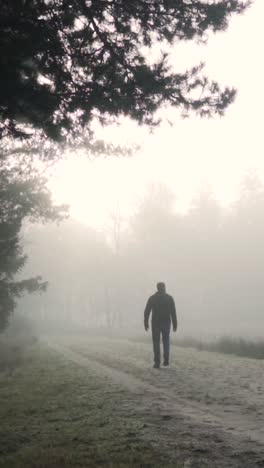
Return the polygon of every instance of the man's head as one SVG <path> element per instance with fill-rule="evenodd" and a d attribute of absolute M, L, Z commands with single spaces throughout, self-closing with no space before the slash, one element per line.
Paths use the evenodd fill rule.
<path fill-rule="evenodd" d="M 164 282 L 158 282 L 157 285 L 157 291 L 161 293 L 165 293 L 166 291 L 166 287 Z"/>

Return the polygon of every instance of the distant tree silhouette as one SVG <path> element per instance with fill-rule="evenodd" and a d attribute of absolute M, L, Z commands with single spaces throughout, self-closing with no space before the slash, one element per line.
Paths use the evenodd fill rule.
<path fill-rule="evenodd" d="M 238 0 L 220 0 L 212 2 L 205 0 L 186 1 L 182 0 L 40 0 L 14 0 L 1 4 L 0 55 L 1 85 L 0 90 L 0 137 L 8 136 L 30 138 L 37 128 L 44 135 L 55 141 L 64 139 L 66 135 L 76 134 L 95 117 L 104 121 L 108 121 L 121 115 L 128 115 L 139 123 L 156 124 L 155 111 L 167 103 L 179 108 L 184 115 L 192 111 L 201 115 L 222 114 L 234 98 L 235 90 L 226 88 L 221 91 L 218 84 L 201 75 L 203 65 L 198 65 L 183 73 L 173 73 L 168 64 L 166 54 L 151 65 L 144 52 L 159 40 L 171 44 L 176 41 L 205 40 L 206 33 L 224 30 L 231 15 L 243 12 L 248 3 Z"/>
<path fill-rule="evenodd" d="M 253 229 L 255 223 L 258 223 L 259 229 L 263 224 L 260 215 L 261 212 L 264 207 L 264 185 L 262 180 L 259 174 L 256 170 L 249 170 L 244 176 L 241 182 L 240 187 L 240 196 L 235 206 L 238 218 L 246 225 L 250 225 L 253 224 Z"/>

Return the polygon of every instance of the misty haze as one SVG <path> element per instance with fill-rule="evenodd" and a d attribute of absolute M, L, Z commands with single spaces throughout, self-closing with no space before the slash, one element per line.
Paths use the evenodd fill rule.
<path fill-rule="evenodd" d="M 264 217 L 263 100 L 262 25 L 264 6 L 263 1 L 194 1 L 102 0 L 18 1 L 2 6 L 0 74 L 0 468 L 172 467 L 179 468 L 255 468 L 264 466 L 264 285 Z"/>

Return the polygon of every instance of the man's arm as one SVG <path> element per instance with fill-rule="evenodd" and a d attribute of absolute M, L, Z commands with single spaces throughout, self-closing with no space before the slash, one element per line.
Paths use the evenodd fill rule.
<path fill-rule="evenodd" d="M 173 327 L 173 331 L 176 332 L 177 328 L 177 321 L 176 308 L 175 303 L 173 298 L 171 296 L 171 318 Z"/>
<path fill-rule="evenodd" d="M 152 297 L 150 297 L 147 302 L 144 312 L 144 326 L 146 331 L 148 330 L 149 326 L 149 317 L 152 309 L 151 298 Z"/>

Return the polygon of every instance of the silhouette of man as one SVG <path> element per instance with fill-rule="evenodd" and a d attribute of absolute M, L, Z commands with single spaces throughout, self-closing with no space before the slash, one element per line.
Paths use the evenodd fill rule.
<path fill-rule="evenodd" d="M 152 328 L 152 334 L 154 357 L 154 368 L 160 368 L 160 337 L 162 334 L 163 348 L 163 355 L 164 359 L 163 363 L 164 367 L 169 365 L 170 332 L 171 322 L 175 333 L 177 329 L 177 322 L 176 309 L 173 297 L 166 293 L 166 288 L 165 283 L 159 282 L 157 285 L 157 292 L 148 299 L 144 313 L 144 327 L 147 332 L 149 328 L 149 316 L 152 311 L 152 318 L 151 322 Z"/>

